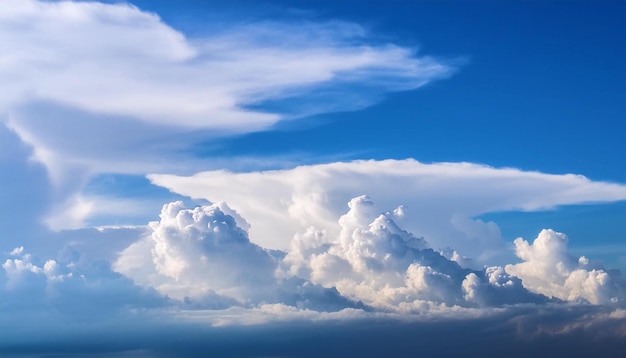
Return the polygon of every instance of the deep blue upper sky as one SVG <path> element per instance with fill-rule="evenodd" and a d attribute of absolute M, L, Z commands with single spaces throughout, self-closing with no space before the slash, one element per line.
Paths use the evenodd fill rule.
<path fill-rule="evenodd" d="M 280 1 L 260 3 L 247 1 L 238 1 L 219 5 L 193 1 L 173 7 L 169 2 L 135 2 L 141 8 L 157 12 L 166 22 L 192 36 L 220 25 L 215 11 L 229 14 L 243 22 L 249 18 L 288 18 L 343 19 L 363 24 L 388 40 L 418 48 L 425 54 L 461 62 L 458 72 L 449 79 L 429 84 L 427 89 L 392 94 L 377 105 L 355 112 L 325 114 L 280 124 L 273 130 L 224 140 L 216 150 L 214 143 L 199 152 L 207 155 L 271 155 L 291 153 L 300 156 L 303 162 L 315 162 L 319 156 L 347 159 L 360 158 L 401 158 L 412 157 L 424 162 L 445 161 L 467 161 L 554 173 L 579 173 L 592 179 L 622 182 L 626 177 L 626 121 L 624 117 L 626 90 L 626 29 L 623 25 L 626 14 L 626 5 L 620 1 L 562 1 L 540 2 L 512 1 L 453 2 L 449 1 L 366 1 L 362 2 L 306 1 Z"/>
<path fill-rule="evenodd" d="M 137 1 L 136 6 L 158 13 L 167 23 L 191 37 L 202 35 L 219 28 L 221 21 L 249 22 L 297 19 L 344 20 L 363 25 L 385 41 L 420 49 L 420 53 L 457 63 L 458 71 L 448 79 L 433 82 L 418 90 L 385 94 L 384 100 L 365 109 L 340 113 L 328 113 L 279 123 L 270 130 L 197 144 L 195 154 L 208 157 L 219 156 L 289 157 L 299 164 L 358 159 L 414 158 L 422 162 L 461 161 L 559 174 L 568 173 L 582 174 L 593 180 L 624 182 L 626 178 L 626 34 L 626 4 L 622 1 L 556 1 L 540 2 L 518 1 L 338 1 L 235 1 L 224 3 L 190 1 L 183 3 Z M 626 227 L 620 218 L 626 217 L 623 202 L 610 205 L 569 207 L 550 212 L 494 214 L 484 217 L 499 224 L 505 239 L 511 240 L 518 236 L 533 237 L 541 228 L 550 227 L 569 233 L 571 247 L 603 246 L 590 257 L 600 258 L 613 267 L 625 267 L 624 256 L 610 248 L 623 243 Z M 267 109 L 272 110 L 276 104 L 266 102 Z"/>
<path fill-rule="evenodd" d="M 377 104 L 355 111 L 327 113 L 281 122 L 264 131 L 217 139 L 213 137 L 192 147 L 189 154 L 206 158 L 208 164 L 215 158 L 245 157 L 269 158 L 267 168 L 358 159 L 414 158 L 422 162 L 461 161 L 559 174 L 574 173 L 596 180 L 624 183 L 626 178 L 626 5 L 623 1 L 479 1 L 263 1 L 204 2 L 206 1 L 132 1 L 140 9 L 154 12 L 167 24 L 191 39 L 207 36 L 223 27 L 233 28 L 233 23 L 247 24 L 262 21 L 328 21 L 343 20 L 364 26 L 377 41 L 418 49 L 420 54 L 454 63 L 458 70 L 449 78 L 432 82 L 417 90 L 382 94 Z M 519 236 L 532 238 L 543 228 L 549 227 L 567 233 L 572 247 L 602 246 L 594 255 L 614 267 L 626 267 L 626 254 L 623 249 L 626 226 L 621 218 L 626 217 L 625 203 L 621 202 L 608 205 L 568 207 L 549 212 L 527 213 L 500 213 L 484 216 L 500 225 L 504 239 L 510 241 Z M 12 212 L 24 196 L 48 198 L 44 192 L 52 190 L 44 177 L 44 170 L 24 163 L 30 150 L 23 145 L 20 150 L 3 158 L 3 167 L 15 175 L 1 177 L 4 183 L 13 190 L 3 192 L 3 212 Z M 174 200 L 164 189 L 152 187 L 144 177 L 103 175 L 92 177 L 85 192 L 125 197 L 153 197 L 165 201 Z M 90 224 L 142 224 L 154 218 L 155 212 L 150 211 L 150 217 L 138 212 L 138 217 L 96 218 Z M 283 110 L 298 103 L 296 99 L 256 105 L 255 109 Z M 0 224 L 9 231 L 32 218 L 19 217 Z M 2 132 L 7 139 L 4 144 L 17 143 L 17 138 Z M 256 170 L 236 164 L 236 170 Z"/>

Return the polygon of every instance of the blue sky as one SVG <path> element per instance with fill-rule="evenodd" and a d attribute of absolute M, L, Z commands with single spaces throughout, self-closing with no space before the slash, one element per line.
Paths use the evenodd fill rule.
<path fill-rule="evenodd" d="M 420 48 L 426 54 L 459 62 L 458 71 L 446 81 L 432 84 L 425 91 L 412 91 L 388 95 L 385 101 L 357 112 L 323 114 L 300 125 L 281 123 L 276 127 L 292 131 L 270 131 L 234 139 L 226 144 L 225 153 L 268 152 L 272 154 L 294 151 L 312 152 L 311 155 L 343 153 L 352 157 L 397 158 L 414 157 L 423 161 L 468 161 L 560 173 L 582 173 L 594 179 L 623 181 L 625 169 L 624 151 L 615 150 L 623 144 L 623 60 L 626 50 L 618 44 L 626 37 L 619 3 L 611 2 L 601 5 L 580 1 L 570 3 L 488 2 L 473 3 L 429 2 L 394 2 L 390 4 L 373 1 L 357 8 L 350 3 L 330 4 L 321 2 L 311 10 L 307 17 L 319 20 L 334 19 L 351 19 L 372 28 L 382 39 Z M 162 16 L 183 28 L 189 16 L 184 10 L 169 9 L 175 14 Z M 286 16 L 287 11 L 278 3 L 266 10 L 264 16 Z M 349 140 L 358 137 L 376 141 L 378 146 L 366 146 Z M 326 145 L 320 146 L 318 141 L 302 141 L 310 132 Z M 490 137 L 490 143 L 477 143 L 475 137 Z M 236 1 L 229 10 L 235 12 L 244 6 Z M 203 29 L 196 24 L 192 24 L 192 33 Z M 438 145 L 446 138 L 455 145 Z M 387 126 L 376 126 L 382 116 Z M 397 131 L 399 125 L 413 130 Z M 356 130 L 359 136 L 345 136 Z M 161 6 L 152 4 L 152 9 L 159 10 Z M 311 122 L 323 122 L 312 128 Z M 366 131 L 374 125 L 378 131 Z M 366 152 L 352 155 L 355 150 Z M 290 9 L 298 5 L 290 2 Z M 203 8 L 212 6 L 194 4 Z"/>
<path fill-rule="evenodd" d="M 375 336 L 388 327 L 405 327 L 426 337 L 431 330 L 469 337 L 478 353 L 496 356 L 521 351 L 515 345 L 490 347 L 481 336 L 500 324 L 506 342 L 530 341 L 525 354 L 536 354 L 545 340 L 579 355 L 571 339 L 587 324 L 583 337 L 608 356 L 623 348 L 626 290 L 623 273 L 626 269 L 626 50 L 625 3 L 618 1 L 397 1 L 385 2 L 233 1 L 226 3 L 190 1 L 74 2 L 7 0 L 0 4 L 0 62 L 0 191 L 2 275 L 2 324 L 17 328 L 1 340 L 0 349 L 9 354 L 102 353 L 99 335 L 112 334 L 110 352 L 156 356 L 173 354 L 147 337 L 216 334 L 236 341 L 261 332 L 279 332 L 294 326 L 293 339 L 257 338 L 250 351 L 188 338 L 189 354 L 220 348 L 225 356 L 268 354 L 301 355 L 293 344 L 311 345 L 330 339 L 322 332 L 337 323 L 346 327 L 346 344 L 354 345 L 362 321 L 373 325 L 365 334 Z M 382 351 L 411 356 L 417 348 L 391 339 Z M 444 352 L 433 342 L 423 348 L 432 354 L 454 355 L 466 343 L 460 340 Z M 85 346 L 64 343 L 85 327 L 87 319 L 97 323 L 85 333 Z M 343 345 L 339 343 L 317 353 L 341 355 Z M 512 322 L 526 322 L 525 330 L 514 331 Z M 48 341 L 37 338 L 55 332 Z"/>

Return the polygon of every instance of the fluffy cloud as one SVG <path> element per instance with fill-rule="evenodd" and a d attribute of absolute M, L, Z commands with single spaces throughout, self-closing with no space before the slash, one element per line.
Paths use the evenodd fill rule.
<path fill-rule="evenodd" d="M 505 266 L 507 272 L 520 278 L 525 286 L 535 292 L 567 300 L 583 300 L 596 304 L 614 303 L 623 300 L 626 286 L 615 271 L 608 271 L 598 265 L 591 264 L 588 259 L 582 256 L 577 259 L 569 254 L 567 250 L 567 236 L 552 230 L 543 230 L 531 244 L 521 238 L 515 240 L 516 255 L 524 262 Z"/>
<path fill-rule="evenodd" d="M 134 285 L 129 279 L 118 273 L 112 271 L 108 262 L 86 258 L 78 251 L 69 246 L 62 251 L 57 259 L 39 260 L 20 247 L 13 250 L 2 265 L 4 275 L 0 276 L 0 291 L 3 297 L 0 309 L 7 322 L 22 321 L 25 315 L 31 319 L 38 320 L 44 317 L 48 319 L 69 319 L 84 320 L 96 318 L 101 319 L 108 316 L 127 315 L 129 309 L 145 309 L 170 306 L 168 300 L 149 288 L 145 289 Z"/>
<path fill-rule="evenodd" d="M 161 293 L 198 307 L 228 307 L 234 305 L 254 306 L 264 302 L 279 302 L 302 308 L 313 308 L 321 310 L 333 310 L 359 305 L 339 295 L 334 288 L 323 288 L 296 276 L 277 281 L 274 274 L 280 255 L 264 249 L 248 240 L 246 229 L 248 225 L 246 221 L 224 203 L 185 209 L 182 202 L 174 202 L 163 206 L 159 221 L 150 223 L 151 234 L 124 250 L 114 265 L 115 270 L 133 279 L 135 283 L 154 288 Z"/>
<path fill-rule="evenodd" d="M 323 230 L 331 237 L 340 235 L 341 227 L 335 219 L 344 213 L 345 204 L 353 197 L 367 193 L 386 211 L 404 203 L 393 220 L 415 234 L 425 237 L 435 249 L 453 248 L 462 256 L 471 257 L 477 266 L 510 263 L 507 245 L 502 239 L 496 224 L 472 218 L 485 213 L 514 210 L 528 211 L 549 209 L 561 205 L 591 202 L 626 200 L 626 189 L 624 185 L 592 181 L 580 175 L 556 175 L 505 168 L 501 169 L 467 163 L 444 163 L 424 164 L 410 159 L 399 160 L 342 162 L 297 167 L 293 169 L 243 173 L 235 173 L 223 170 L 203 172 L 190 176 L 155 174 L 148 176 L 152 183 L 189 197 L 206 199 L 215 202 L 225 200 L 238 210 L 251 223 L 250 238 L 254 242 L 268 248 L 287 249 L 294 234 L 305 232 L 311 225 Z"/>
<path fill-rule="evenodd" d="M 161 211 L 160 220 L 150 224 L 151 233 L 123 251 L 114 265 L 115 270 L 133 279 L 135 283 L 155 289 L 162 294 L 198 307 L 224 308 L 235 305 L 253 307 L 267 302 L 323 311 L 334 311 L 352 307 L 370 307 L 378 310 L 415 312 L 437 310 L 441 307 L 485 307 L 509 304 L 546 302 L 546 298 L 526 290 L 519 279 L 510 276 L 500 267 L 491 267 L 481 271 L 473 271 L 463 267 L 429 247 L 426 241 L 400 228 L 393 220 L 402 214 L 400 209 L 383 214 L 377 214 L 372 201 L 365 195 L 349 201 L 349 211 L 338 219 L 341 229 L 337 237 L 313 228 L 294 237 L 288 253 L 272 252 L 250 242 L 245 229 L 249 224 L 224 203 L 185 209 L 181 201 L 166 204 Z"/>
<path fill-rule="evenodd" d="M 111 266 L 106 260 L 111 258 L 110 250 L 91 261 L 77 250 L 83 248 L 95 252 L 99 244 L 72 246 L 55 259 L 37 260 L 20 247 L 7 251 L 2 274 L 3 290 L 9 297 L 4 304 L 5 310 L 34 304 L 75 313 L 93 303 L 77 304 L 76 299 L 101 300 L 113 294 L 117 297 L 103 306 L 102 312 L 116 312 L 125 307 L 157 307 L 174 306 L 185 310 L 257 309 L 266 305 L 279 305 L 288 311 L 339 312 L 349 309 L 379 312 L 445 316 L 457 312 L 470 315 L 512 305 L 567 301 L 615 305 L 623 304 L 625 286 L 618 273 L 590 263 L 584 258 L 575 259 L 568 254 L 565 235 L 546 230 L 531 244 L 521 239 L 516 240 L 517 253 L 522 262 L 501 266 L 487 266 L 479 270 L 468 268 L 467 263 L 473 261 L 450 248 L 438 249 L 428 240 L 405 229 L 408 208 L 402 205 L 388 211 L 380 211 L 368 196 L 358 196 L 348 201 L 348 211 L 335 220 L 338 231 L 312 225 L 295 235 L 286 251 L 269 250 L 249 241 L 248 232 L 253 224 L 223 202 L 187 209 L 180 201 L 164 205 L 159 220 L 149 224 L 146 234 L 136 229 L 127 230 L 125 236 L 139 235 L 140 239 L 123 249 Z M 118 248 L 130 239 L 126 237 L 115 243 Z M 90 235 L 83 230 L 75 235 Z"/>
<path fill-rule="evenodd" d="M 545 298 L 539 294 L 531 292 L 528 288 L 524 286 L 519 278 L 510 275 L 500 266 L 485 267 L 482 275 L 471 273 L 466 276 L 462 283 L 462 288 L 465 300 L 470 303 L 473 303 L 481 307 L 487 307 L 530 302 L 546 302 Z"/>
<path fill-rule="evenodd" d="M 526 302 L 542 302 L 546 299 L 530 293 L 523 288 L 519 279 L 512 278 L 500 267 L 488 267 L 482 272 L 470 270 L 445 257 L 439 252 L 429 248 L 427 242 L 400 228 L 393 220 L 401 214 L 401 209 L 377 215 L 372 201 L 366 195 L 351 199 L 348 205 L 350 210 L 338 220 L 341 230 L 336 238 L 310 228 L 305 234 L 295 237 L 287 254 L 281 263 L 280 273 L 284 275 L 297 275 L 327 287 L 336 287 L 341 294 L 380 309 L 418 311 L 428 309 L 431 305 L 460 306 L 488 306 Z"/>
<path fill-rule="evenodd" d="M 512 340 L 528 342 L 584 336 L 613 344 L 625 335 L 623 301 L 610 299 L 623 297 L 624 284 L 615 273 L 595 268 L 584 259 L 576 260 L 567 254 L 565 235 L 548 230 L 542 232 L 532 245 L 520 239 L 516 242 L 522 263 L 471 270 L 459 264 L 464 262 L 454 250 L 441 251 L 432 249 L 428 241 L 409 232 L 398 223 L 406 213 L 404 206 L 381 213 L 366 195 L 349 200 L 347 211 L 336 221 L 340 229 L 336 235 L 315 227 L 296 234 L 287 252 L 267 250 L 249 241 L 247 233 L 249 222 L 223 202 L 187 209 L 180 201 L 164 205 L 159 220 L 149 224 L 148 233 L 122 251 L 112 266 L 107 261 L 90 259 L 71 245 L 54 258 L 40 261 L 20 246 L 6 253 L 0 283 L 2 323 L 14 328 L 3 336 L 3 342 L 22 342 L 25 336 L 64 338 L 72 336 L 79 330 L 85 339 L 96 340 L 104 334 L 112 340 L 120 340 L 120 349 L 129 349 L 122 336 L 137 338 L 136 332 L 162 332 L 166 337 L 195 334 L 206 331 L 258 325 L 264 329 L 284 324 L 290 332 L 312 324 L 318 328 L 375 326 L 384 331 L 398 326 L 427 331 L 463 326 L 460 332 L 474 332 L 474 328 L 505 330 Z M 52 349 L 40 342 L 42 351 Z M 33 327 L 34 321 L 47 323 Z M 582 304 L 588 301 L 601 306 Z"/>
<path fill-rule="evenodd" d="M 249 242 L 246 231 L 238 226 L 234 217 L 225 213 L 231 211 L 224 204 L 185 209 L 182 202 L 174 202 L 164 206 L 160 216 L 160 221 L 151 223 L 151 235 L 125 250 L 115 266 L 116 270 L 129 276 L 139 283 L 152 286 L 161 292 L 175 298 L 197 298 L 209 293 L 225 294 L 244 302 L 250 297 L 261 293 L 257 291 L 272 284 L 271 278 L 274 270 L 274 260 L 267 251 L 256 245 Z M 150 268 L 149 272 L 141 272 Z"/>

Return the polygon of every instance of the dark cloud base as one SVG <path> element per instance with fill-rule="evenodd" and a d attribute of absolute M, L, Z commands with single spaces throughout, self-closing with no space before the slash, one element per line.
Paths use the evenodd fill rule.
<path fill-rule="evenodd" d="M 398 357 L 590 357 L 626 358 L 626 320 L 594 317 L 602 308 L 585 306 L 553 309 L 517 308 L 488 318 L 466 319 L 450 319 L 427 322 L 402 323 L 396 320 L 381 320 L 365 319 L 340 322 L 303 322 L 249 326 L 211 327 L 200 324 L 179 324 L 167 327 L 144 325 L 138 322 L 114 329 L 87 329 L 80 333 L 75 332 L 67 335 L 47 334 L 42 330 L 36 335 L 17 343 L 9 343 L 3 339 L 0 348 L 1 356 L 12 357 L 34 356 L 39 357 L 127 356 L 140 357 Z"/>

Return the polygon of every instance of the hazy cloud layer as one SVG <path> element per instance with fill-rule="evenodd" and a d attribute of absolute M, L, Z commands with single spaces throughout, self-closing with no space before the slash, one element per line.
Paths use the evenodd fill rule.
<path fill-rule="evenodd" d="M 27 327 L 32 334 L 27 341 L 15 336 L 16 327 L 22 327 L 19 323 L 4 332 L 5 338 L 0 343 L 0 351 L 5 355 L 29 356 L 49 354 L 90 356 L 175 357 L 183 356 L 200 357 L 209 355 L 225 357 L 291 356 L 308 357 L 344 357 L 349 354 L 364 357 L 377 357 L 390 355 L 399 357 L 424 355 L 454 357 L 487 356 L 525 357 L 568 353 L 568 357 L 581 357 L 598 356 L 614 358 L 621 357 L 625 348 L 626 320 L 618 318 L 620 311 L 594 306 L 548 306 L 541 309 L 534 307 L 512 307 L 508 310 L 478 317 L 451 317 L 438 320 L 418 319 L 409 320 L 362 313 L 350 320 L 342 319 L 335 313 L 308 313 L 308 319 L 269 323 L 262 316 L 276 318 L 279 314 L 277 309 L 245 310 L 249 319 L 256 317 L 259 324 L 211 327 L 206 324 L 216 315 L 222 315 L 228 319 L 244 316 L 232 311 L 194 311 L 195 321 L 188 318 L 174 320 L 166 315 L 155 317 L 141 311 L 113 328 L 93 322 L 78 329 L 69 329 L 60 322 Z M 75 344 L 69 345 L 62 343 L 69 341 Z"/>

